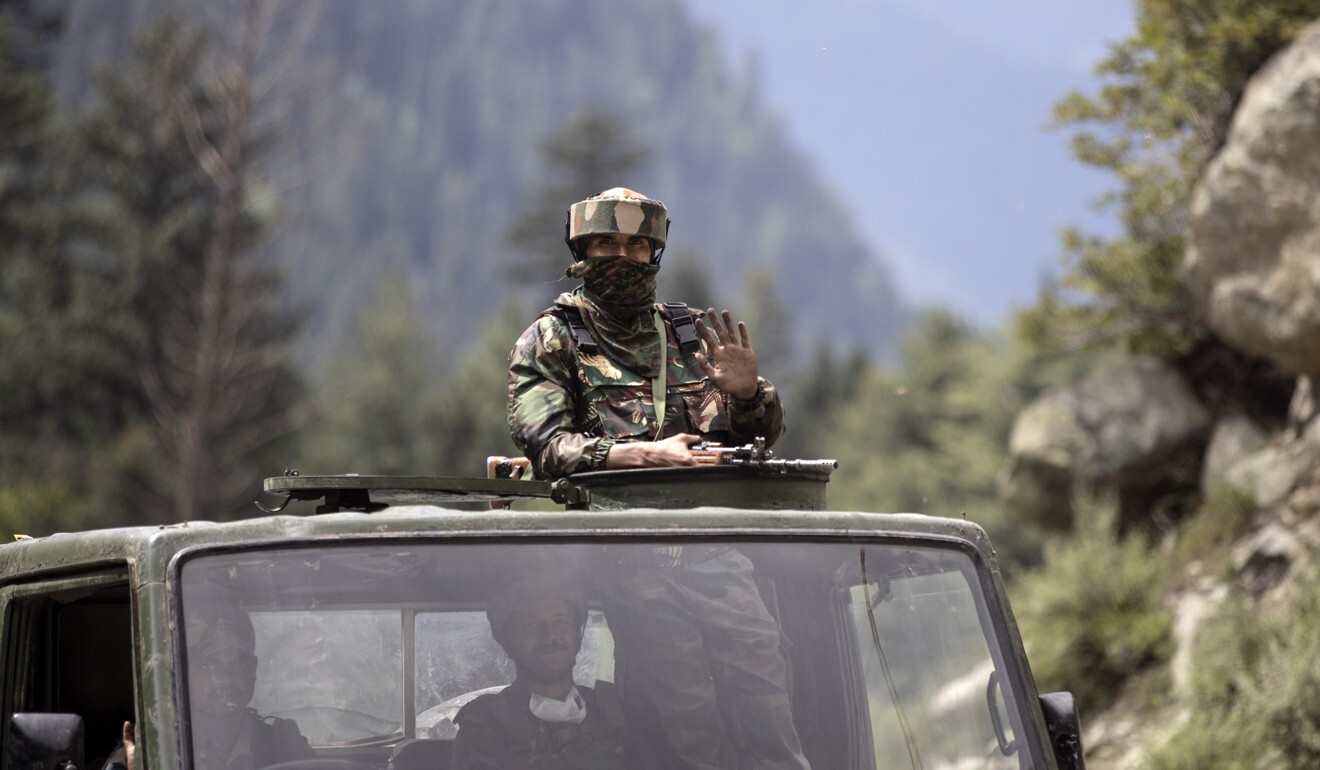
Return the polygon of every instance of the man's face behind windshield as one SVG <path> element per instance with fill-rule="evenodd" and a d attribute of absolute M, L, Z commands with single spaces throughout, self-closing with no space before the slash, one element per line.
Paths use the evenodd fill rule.
<path fill-rule="evenodd" d="M 225 716 L 240 713 L 251 700 L 255 689 L 256 657 L 235 647 L 214 652 L 199 661 L 190 662 L 190 683 L 194 709 L 209 716 Z"/>
<path fill-rule="evenodd" d="M 578 625 L 569 602 L 555 598 L 543 598 L 527 604 L 509 621 L 507 637 L 509 655 L 519 665 L 519 670 L 537 681 L 550 683 L 570 679 L 580 643 Z"/>

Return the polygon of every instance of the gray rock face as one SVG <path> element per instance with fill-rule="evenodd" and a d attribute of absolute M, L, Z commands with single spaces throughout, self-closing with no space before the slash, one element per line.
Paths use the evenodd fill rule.
<path fill-rule="evenodd" d="M 1195 194 L 1191 209 L 1189 246 L 1185 258 L 1185 278 L 1210 327 L 1231 344 L 1248 353 L 1271 360 L 1294 373 L 1320 376 L 1320 225 L 1320 24 L 1315 24 L 1253 77 L 1238 109 L 1225 147 L 1209 166 Z"/>
<path fill-rule="evenodd" d="M 1009 459 L 1001 475 L 1001 490 L 1006 502 L 1021 518 L 1052 530 L 1070 530 L 1075 514 L 1073 499 L 1078 493 L 1112 491 L 1118 494 L 1120 525 L 1150 512 L 1149 498 L 1170 482 L 1169 475 L 1181 466 L 1179 458 L 1190 457 L 1196 463 L 1210 427 L 1209 415 L 1177 372 L 1154 358 L 1138 358 L 1092 374 L 1070 387 L 1045 395 L 1018 414 L 1010 436 Z"/>
<path fill-rule="evenodd" d="M 1230 468 L 1266 445 L 1270 437 L 1262 427 L 1243 415 L 1229 415 L 1217 422 L 1212 430 L 1204 458 L 1201 485 L 1202 492 L 1208 494 L 1217 486 L 1227 483 L 1226 476 Z"/>
<path fill-rule="evenodd" d="M 1320 421 L 1313 420 L 1296 437 L 1273 442 L 1235 462 L 1225 469 L 1223 476 L 1224 482 L 1248 492 L 1256 506 L 1265 507 L 1279 504 L 1300 487 L 1304 486 L 1320 466 Z"/>

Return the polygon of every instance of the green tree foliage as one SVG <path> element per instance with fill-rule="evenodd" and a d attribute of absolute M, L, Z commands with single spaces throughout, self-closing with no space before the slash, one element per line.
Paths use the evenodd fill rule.
<path fill-rule="evenodd" d="M 735 321 L 743 320 L 747 325 L 755 348 L 759 370 L 767 375 L 784 370 L 792 359 L 792 338 L 788 308 L 779 295 L 777 279 L 773 269 L 762 267 L 749 270 L 745 276 L 746 310 L 733 316 Z"/>
<path fill-rule="evenodd" d="M 623 183 L 669 202 L 677 220 L 670 256 L 696 249 L 705 255 L 722 301 L 732 302 L 743 272 L 754 265 L 770 266 L 808 311 L 794 323 L 806 340 L 827 334 L 839 344 L 888 353 L 909 315 L 888 274 L 807 158 L 794 149 L 781 121 L 766 110 L 755 73 L 729 65 L 716 36 L 695 21 L 682 0 L 623 5 L 607 0 L 452 0 L 439 3 L 275 3 L 282 12 L 314 7 L 321 19 L 302 40 L 283 40 L 279 50 L 304 63 L 304 89 L 302 106 L 276 122 L 281 134 L 311 124 L 317 154 L 334 159 L 280 181 L 283 216 L 269 248 L 288 267 L 291 292 L 307 306 L 310 336 L 299 348 L 320 364 L 356 324 L 356 306 L 372 294 L 384 263 L 405 264 L 425 285 L 422 307 L 430 327 L 457 340 L 475 340 L 515 284 L 534 298 L 524 312 L 541 308 L 559 287 L 511 280 L 512 253 L 503 236 L 526 210 L 548 218 L 530 229 L 542 242 L 517 255 L 548 280 L 559 280 L 567 259 L 561 239 L 565 206 L 603 188 Z M 568 184 L 573 180 L 544 162 L 546 136 L 591 112 L 607 115 L 633 136 L 619 154 L 625 161 L 641 146 L 650 152 L 629 173 Z M 130 23 L 171 4 L 163 0 L 133 0 L 131 14 L 115 4 L 80 3 L 58 65 L 62 86 L 79 100 L 82 74 L 107 56 L 115 67 Z M 238 4 L 181 0 L 192 17 L 222 17 Z M 538 204 L 534 194 L 562 184 L 566 193 Z M 701 304 L 684 293 L 667 291 L 665 297 Z M 588 153 L 603 147 L 585 140 Z"/>
<path fill-rule="evenodd" d="M 30 228 L 36 218 L 29 207 L 43 198 L 33 186 L 42 179 L 48 138 L 51 98 L 42 70 L 47 63 L 43 54 L 49 42 L 59 35 L 61 16 L 38 16 L 27 1 L 5 0 L 0 3 L 0 268 L 8 263 L 13 253 L 27 246 L 26 239 L 31 237 Z"/>
<path fill-rule="evenodd" d="M 632 185 L 651 152 L 633 140 L 624 121 L 618 115 L 591 107 L 576 116 L 542 144 L 542 154 L 549 181 L 532 194 L 523 214 L 509 229 L 505 239 L 518 255 L 509 272 L 520 283 L 540 285 L 560 277 L 569 260 L 564 240 L 566 211 L 571 204 L 609 188 Z"/>
<path fill-rule="evenodd" d="M 869 359 L 860 351 L 843 357 L 826 341 L 815 346 L 812 357 L 801 370 L 789 373 L 767 372 L 767 376 L 781 388 L 781 398 L 785 405 L 788 430 L 776 445 L 775 452 L 786 457 L 804 457 L 815 454 L 835 457 L 842 442 L 831 431 L 837 413 L 852 403 L 862 383 L 871 371 Z M 761 336 L 753 329 L 754 344 Z"/>
<path fill-rule="evenodd" d="M 167 14 L 140 35 L 137 57 L 101 80 L 102 107 L 87 129 L 101 227 L 96 238 L 120 270 L 122 295 L 130 321 L 127 330 L 146 406 L 141 415 L 156 450 L 152 465 L 161 469 L 142 492 L 143 506 L 156 521 L 227 517 L 253 494 L 257 452 L 297 424 L 292 412 L 301 397 L 301 384 L 287 358 L 299 322 L 281 306 L 281 276 L 263 262 L 257 250 L 271 226 L 251 205 L 255 170 L 264 159 L 265 138 L 255 133 L 258 60 L 271 23 L 267 5 L 250 1 L 242 5 L 234 42 Z"/>
<path fill-rule="evenodd" d="M 1073 92 L 1055 107 L 1055 120 L 1061 126 L 1079 127 L 1072 140 L 1074 156 L 1086 164 L 1115 174 L 1119 188 L 1099 203 L 1117 209 L 1124 230 L 1111 240 L 1068 228 L 1064 234 L 1065 273 L 1058 284 L 1044 288 L 1037 306 L 1019 316 L 1020 330 L 1035 344 L 1046 350 L 1074 349 L 1094 344 L 1120 344 L 1136 350 L 1167 354 L 1185 353 L 1206 337 L 1179 279 L 1191 193 L 1204 167 L 1224 143 L 1232 116 L 1250 75 L 1320 13 L 1320 0 L 1139 0 L 1136 34 L 1114 47 L 1096 70 L 1104 85 L 1097 97 Z"/>
<path fill-rule="evenodd" d="M 268 19 L 250 2 L 238 49 L 225 49 L 208 30 L 167 15 L 141 32 L 132 57 L 101 78 L 91 111 L 55 143 L 61 165 L 46 165 L 53 183 L 40 189 L 41 197 L 18 215 L 28 227 L 25 248 L 9 252 L 0 276 L 7 301 L 0 310 L 0 333 L 7 355 L 0 369 L 6 425 L 3 461 L 20 481 L 5 491 L 0 504 L 24 507 L 9 517 L 40 533 L 58 527 L 227 517 L 253 496 L 263 449 L 294 426 L 302 388 L 286 357 L 298 320 L 280 306 L 281 279 L 256 253 L 270 225 L 249 207 L 253 167 L 264 159 L 253 132 L 255 60 Z"/>
<path fill-rule="evenodd" d="M 979 333 L 946 310 L 930 310 L 904 342 L 901 366 L 893 371 L 860 366 L 856 361 L 835 362 L 828 354 L 815 368 L 797 398 L 807 409 L 805 454 L 839 458 L 841 468 L 833 475 L 829 496 L 832 509 L 906 511 L 966 517 L 984 526 L 1002 554 L 1007 572 L 1039 560 L 1039 539 L 1013 521 L 999 505 L 995 476 L 1003 465 L 1013 414 L 1046 387 L 1071 375 L 1077 364 L 1069 360 L 1047 363 L 1031 357 L 1022 347 L 992 334 Z"/>
<path fill-rule="evenodd" d="M 530 321 L 514 303 L 508 303 L 500 315 L 495 316 L 473 345 L 467 348 L 457 369 L 443 384 L 450 397 L 445 400 L 444 429 L 437 438 L 442 444 L 443 460 L 439 467 L 447 475 L 480 476 L 484 471 L 486 457 L 491 455 L 520 456 L 508 431 L 506 401 L 509 355 L 515 341 Z"/>
<path fill-rule="evenodd" d="M 661 270 L 658 275 L 657 295 L 659 300 L 683 302 L 693 308 L 706 309 L 715 305 L 715 296 L 710 284 L 710 271 L 702 256 L 691 251 L 683 251 L 679 252 L 667 251 L 663 258 Z"/>
<path fill-rule="evenodd" d="M 117 348 L 107 280 L 74 253 L 74 242 L 81 224 L 71 188 L 70 140 L 54 110 L 42 69 L 63 25 L 59 13 L 21 1 L 0 3 L 0 352 L 0 515 L 0 522 L 12 530 L 38 534 L 86 522 L 85 509 L 80 504 L 90 478 L 87 447 L 99 445 L 122 417 L 126 372 L 114 370 Z"/>
<path fill-rule="evenodd" d="M 439 441 L 445 399 L 451 396 L 442 385 L 444 354 L 442 342 L 429 332 L 404 276 L 396 270 L 386 270 L 375 295 L 361 308 L 355 338 L 332 363 L 326 380 L 338 395 L 331 397 L 336 402 L 325 417 L 303 432 L 295 465 L 301 472 L 420 475 L 441 465 Z"/>
<path fill-rule="evenodd" d="M 493 321 L 459 361 L 449 365 L 448 346 L 429 331 L 406 279 L 396 269 L 384 273 L 377 291 L 360 313 L 356 337 L 332 366 L 327 379 L 340 394 L 326 416 L 303 433 L 294 464 L 301 472 L 404 475 L 481 476 L 487 455 L 517 455 L 506 428 L 505 393 L 508 353 L 525 320 L 518 309 L 511 306 Z"/>

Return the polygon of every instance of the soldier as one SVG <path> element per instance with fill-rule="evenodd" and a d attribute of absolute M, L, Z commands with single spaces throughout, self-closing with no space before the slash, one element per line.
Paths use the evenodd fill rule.
<path fill-rule="evenodd" d="M 762 436 L 770 445 L 783 433 L 783 410 L 773 384 L 758 376 L 756 360 L 745 323 L 733 324 L 730 313 L 690 313 L 685 304 L 656 305 L 656 278 L 669 227 L 666 206 L 628 189 L 615 188 L 571 206 L 565 236 L 575 260 L 566 272 L 584 281 L 576 290 L 561 295 L 518 340 L 511 357 L 509 381 L 509 422 L 514 441 L 531 461 L 537 477 L 556 478 L 583 471 L 696 464 L 689 448 L 701 439 L 745 443 Z"/>
<path fill-rule="evenodd" d="M 195 595 L 186 612 L 185 633 L 187 646 L 194 766 L 198 770 L 254 770 L 289 761 L 312 758 L 315 754 L 293 720 L 263 717 L 248 706 L 256 686 L 255 630 L 248 614 L 229 598 L 207 601 L 216 592 L 204 590 L 205 598 Z M 136 757 L 132 723 L 124 723 L 122 733 L 123 744 L 111 757 L 104 770 L 136 770 Z"/>
<path fill-rule="evenodd" d="M 234 604 L 223 604 L 187 609 L 185 624 L 188 660 L 193 742 L 193 766 L 199 770 L 253 770 L 280 763 L 315 756 L 294 721 L 262 716 L 248 706 L 256 686 L 255 630 L 248 614 Z"/>
<path fill-rule="evenodd" d="M 498 693 L 481 696 L 464 706 L 455 719 L 460 728 L 453 747 L 451 766 L 457 770 L 521 768 L 580 770 L 634 767 L 624 756 L 622 705 L 607 682 L 594 688 L 575 685 L 572 675 L 587 618 L 586 600 L 579 584 L 561 573 L 526 576 L 501 589 L 486 609 L 492 635 L 516 665 L 516 681 Z"/>
<path fill-rule="evenodd" d="M 690 447 L 702 439 L 746 443 L 760 436 L 772 444 L 783 432 L 783 410 L 773 384 L 759 376 L 747 327 L 724 313 L 691 314 L 682 304 L 655 304 L 656 278 L 670 223 L 665 205 L 631 190 L 615 187 L 571 206 L 564 229 L 574 261 L 566 273 L 584 284 L 558 298 L 519 339 L 511 353 L 508 392 L 510 431 L 538 476 L 555 478 L 583 471 L 696 464 Z M 616 643 L 616 672 L 626 703 L 654 717 L 670 765 L 697 768 L 807 768 L 790 710 L 780 632 L 753 582 L 751 561 L 733 548 L 690 547 L 615 550 L 596 578 Z"/>

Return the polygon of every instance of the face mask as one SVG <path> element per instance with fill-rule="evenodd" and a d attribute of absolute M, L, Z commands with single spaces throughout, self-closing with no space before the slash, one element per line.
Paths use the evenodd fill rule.
<path fill-rule="evenodd" d="M 560 701 L 533 693 L 530 699 L 529 707 L 532 714 L 540 720 L 555 723 L 574 723 L 579 724 L 585 720 L 586 714 L 586 705 L 576 688 L 574 686 L 564 701 Z"/>
<path fill-rule="evenodd" d="M 647 308 L 655 301 L 658 265 L 642 264 L 621 256 L 582 259 L 567 269 L 568 275 L 582 279 L 586 290 L 597 297 L 601 302 L 623 308 Z"/>

